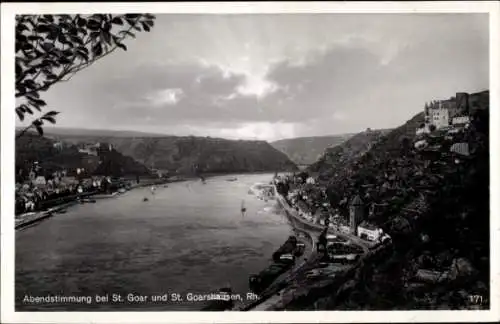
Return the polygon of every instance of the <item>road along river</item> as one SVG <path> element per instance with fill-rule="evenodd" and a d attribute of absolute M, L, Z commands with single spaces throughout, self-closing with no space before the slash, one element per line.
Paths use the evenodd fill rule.
<path fill-rule="evenodd" d="M 273 201 L 266 202 L 248 194 L 249 187 L 258 182 L 270 182 L 272 174 L 237 175 L 237 181 L 227 181 L 229 177 L 223 176 L 207 179 L 206 184 L 196 181 L 181 182 L 158 187 L 153 196 L 149 188 L 138 188 L 118 197 L 72 207 L 65 214 L 57 215 L 36 225 L 16 231 L 16 311 L 38 310 L 47 311 L 80 310 L 200 310 L 207 302 L 187 300 L 189 294 L 209 294 L 229 284 L 243 300 L 248 296 L 248 275 L 260 272 L 269 264 L 272 253 L 292 234 L 292 228 Z M 247 210 L 241 214 L 242 203 Z M 152 301 L 153 296 L 163 296 Z M 135 298 L 126 298 L 131 293 Z M 145 196 L 150 200 L 143 202 Z"/>

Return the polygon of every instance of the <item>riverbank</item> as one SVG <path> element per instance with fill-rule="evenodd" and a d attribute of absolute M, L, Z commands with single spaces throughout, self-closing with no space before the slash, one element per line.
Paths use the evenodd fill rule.
<path fill-rule="evenodd" d="M 17 215 L 15 217 L 15 230 L 20 229 L 34 224 L 51 217 L 58 213 L 63 211 L 70 207 L 78 204 L 82 202 L 82 199 L 108 199 L 117 197 L 131 190 L 155 185 L 162 185 L 170 183 L 185 181 L 186 179 L 171 180 L 167 179 L 155 179 L 153 180 L 147 180 L 143 182 L 133 184 L 124 192 L 117 191 L 109 194 L 104 194 L 97 192 L 90 192 L 78 194 L 62 198 L 60 198 L 61 203 L 51 204 L 53 207 L 43 210 Z"/>

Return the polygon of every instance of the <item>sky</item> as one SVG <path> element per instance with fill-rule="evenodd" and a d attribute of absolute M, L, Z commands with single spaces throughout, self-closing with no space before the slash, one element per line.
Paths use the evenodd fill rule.
<path fill-rule="evenodd" d="M 138 131 L 179 135 L 209 136 L 236 139 L 254 139 L 272 141 L 285 138 L 351 133 L 371 129 L 397 127 L 422 110 L 426 101 L 449 98 L 457 92 L 474 92 L 489 89 L 489 38 L 487 14 L 284 14 L 238 15 L 162 14 L 157 16 L 154 27 L 150 33 L 143 32 L 125 42 L 129 51 L 116 51 L 75 75 L 71 80 L 55 85 L 42 95 L 49 108 L 61 112 L 57 120 L 58 127 L 70 127 Z"/>

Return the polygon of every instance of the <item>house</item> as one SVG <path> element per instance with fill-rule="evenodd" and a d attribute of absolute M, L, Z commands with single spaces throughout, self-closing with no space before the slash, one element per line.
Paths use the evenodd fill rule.
<path fill-rule="evenodd" d="M 45 186 L 47 183 L 46 178 L 43 176 L 38 176 L 33 180 L 33 184 L 36 186 Z"/>
<path fill-rule="evenodd" d="M 98 150 L 99 146 L 95 145 L 85 145 L 84 147 L 79 149 L 79 153 L 81 153 L 94 156 L 98 156 Z"/>
<path fill-rule="evenodd" d="M 357 231 L 357 235 L 361 238 L 366 239 L 370 241 L 376 241 L 380 240 L 383 235 L 383 230 L 365 221 L 358 226 Z"/>
<path fill-rule="evenodd" d="M 470 117 L 468 116 L 457 116 L 452 119 L 452 125 L 457 126 L 463 126 L 469 123 L 470 123 Z"/>
<path fill-rule="evenodd" d="M 424 282 L 434 283 L 446 280 L 448 276 L 448 273 L 426 269 L 418 269 L 418 270 L 415 276 L 417 280 Z"/>
<path fill-rule="evenodd" d="M 306 183 L 309 184 L 315 184 L 315 179 L 311 177 L 310 177 L 306 179 Z"/>
<path fill-rule="evenodd" d="M 462 155 L 467 156 L 470 154 L 469 147 L 468 143 L 464 143 L 457 143 L 453 144 L 450 148 L 450 152 L 453 152 Z"/>

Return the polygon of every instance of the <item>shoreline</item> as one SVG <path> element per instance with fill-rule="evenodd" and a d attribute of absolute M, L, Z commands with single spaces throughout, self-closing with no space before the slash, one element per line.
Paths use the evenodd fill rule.
<path fill-rule="evenodd" d="M 66 201 L 62 198 L 63 202 L 45 210 L 41 210 L 17 215 L 14 215 L 14 229 L 19 230 L 35 224 L 52 217 L 60 211 L 79 203 L 79 199 L 84 198 L 90 198 L 99 200 L 102 199 L 109 199 L 118 197 L 129 191 L 154 185 L 163 185 L 173 183 L 192 181 L 200 180 L 199 176 L 189 175 L 181 176 L 177 179 L 145 179 L 141 182 L 132 184 L 130 188 L 123 193 L 119 193 L 118 191 L 109 194 L 94 192 L 77 194 L 72 196 L 66 197 Z M 240 173 L 220 174 L 211 174 L 203 175 L 206 179 L 219 177 L 239 175 L 266 174 L 271 174 L 271 171 Z M 30 218 L 24 221 L 21 220 L 26 218 Z"/>

